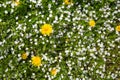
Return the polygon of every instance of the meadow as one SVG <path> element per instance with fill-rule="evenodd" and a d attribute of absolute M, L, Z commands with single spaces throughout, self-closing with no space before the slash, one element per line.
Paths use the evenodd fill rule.
<path fill-rule="evenodd" d="M 120 80 L 120 0 L 0 0 L 0 80 Z"/>

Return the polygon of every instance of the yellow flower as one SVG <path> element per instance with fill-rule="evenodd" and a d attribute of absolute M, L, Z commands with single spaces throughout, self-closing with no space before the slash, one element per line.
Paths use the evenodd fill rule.
<path fill-rule="evenodd" d="M 96 23 L 95 22 L 94 20 L 90 20 L 89 23 L 90 26 L 93 27 L 94 27 Z"/>
<path fill-rule="evenodd" d="M 19 2 L 21 1 L 17 0 L 12 1 L 14 2 L 15 6 L 17 6 L 21 3 Z"/>
<path fill-rule="evenodd" d="M 25 59 L 29 56 L 25 53 L 24 53 L 21 55 L 22 59 Z"/>
<path fill-rule="evenodd" d="M 41 57 L 37 56 L 33 56 L 31 60 L 32 60 L 32 64 L 35 66 L 40 66 L 41 64 Z"/>
<path fill-rule="evenodd" d="M 51 71 L 51 75 L 53 75 L 53 76 L 57 74 L 57 69 L 52 69 Z"/>
<path fill-rule="evenodd" d="M 64 0 L 64 2 L 67 6 L 68 5 L 72 3 L 72 0 Z"/>
<path fill-rule="evenodd" d="M 64 41 L 68 42 L 69 40 L 69 38 L 65 38 L 67 39 Z"/>
<path fill-rule="evenodd" d="M 116 31 L 120 31 L 120 25 L 119 25 L 117 26 L 116 27 Z"/>
<path fill-rule="evenodd" d="M 41 27 L 40 32 L 44 35 L 48 35 L 49 36 L 53 31 L 52 26 L 49 24 L 45 24 Z"/>

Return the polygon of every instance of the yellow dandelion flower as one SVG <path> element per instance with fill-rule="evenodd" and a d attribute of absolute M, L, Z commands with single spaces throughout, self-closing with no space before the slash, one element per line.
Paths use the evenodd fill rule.
<path fill-rule="evenodd" d="M 53 76 L 57 74 L 57 69 L 52 69 L 51 71 L 51 75 L 53 75 Z"/>
<path fill-rule="evenodd" d="M 24 53 L 21 55 L 22 59 L 27 59 L 28 55 L 25 53 Z"/>
<path fill-rule="evenodd" d="M 94 27 L 96 23 L 95 22 L 94 20 L 90 20 L 89 23 L 90 26 L 93 27 Z"/>
<path fill-rule="evenodd" d="M 65 38 L 67 39 L 64 41 L 68 42 L 69 40 L 69 38 Z"/>
<path fill-rule="evenodd" d="M 67 6 L 68 5 L 72 3 L 72 0 L 64 0 L 64 2 Z"/>
<path fill-rule="evenodd" d="M 35 66 L 40 66 L 41 64 L 41 57 L 37 56 L 33 56 L 31 60 L 32 60 L 32 64 Z"/>
<path fill-rule="evenodd" d="M 119 25 L 117 26 L 116 27 L 116 31 L 120 31 L 120 25 Z"/>
<path fill-rule="evenodd" d="M 14 6 L 18 6 L 20 3 L 20 1 L 19 0 L 15 0 L 12 2 L 16 5 Z"/>
<path fill-rule="evenodd" d="M 44 35 L 48 35 L 49 36 L 53 31 L 52 26 L 49 24 L 45 24 L 41 27 L 40 32 Z"/>

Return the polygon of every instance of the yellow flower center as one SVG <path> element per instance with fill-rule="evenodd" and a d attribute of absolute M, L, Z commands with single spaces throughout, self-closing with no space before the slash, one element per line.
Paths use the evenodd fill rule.
<path fill-rule="evenodd" d="M 27 58 L 27 54 L 25 53 L 24 53 L 21 55 L 22 59 L 26 59 Z"/>
<path fill-rule="evenodd" d="M 32 60 L 32 64 L 35 66 L 40 66 L 41 64 L 41 57 L 37 56 L 33 56 L 31 60 Z"/>
<path fill-rule="evenodd" d="M 120 31 L 120 25 L 116 27 L 116 31 Z"/>
<path fill-rule="evenodd" d="M 53 31 L 52 26 L 49 24 L 45 24 L 41 27 L 40 32 L 44 35 L 48 35 L 49 36 Z"/>
<path fill-rule="evenodd" d="M 96 23 L 95 22 L 94 20 L 90 20 L 89 23 L 90 26 L 93 27 L 94 27 Z"/>
<path fill-rule="evenodd" d="M 51 75 L 56 75 L 57 74 L 57 70 L 56 69 L 52 69 L 51 71 Z"/>

